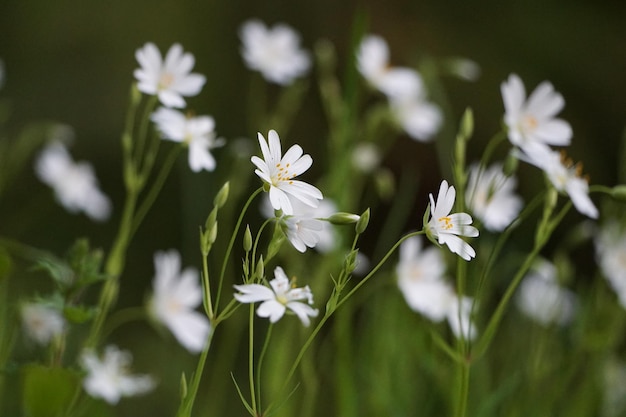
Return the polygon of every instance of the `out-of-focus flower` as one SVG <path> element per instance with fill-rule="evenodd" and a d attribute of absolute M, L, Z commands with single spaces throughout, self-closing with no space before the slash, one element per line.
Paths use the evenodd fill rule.
<path fill-rule="evenodd" d="M 444 277 L 445 269 L 445 264 L 440 252 L 435 247 L 422 250 L 420 237 L 412 237 L 401 243 L 399 263 L 396 268 L 398 286 L 402 293 L 409 307 L 413 310 L 425 316 L 432 321 L 437 322 L 447 319 L 451 329 L 457 338 L 462 335 L 467 339 L 474 339 L 476 331 L 470 317 L 472 302 L 471 298 L 467 297 L 459 298 Z"/>
<path fill-rule="evenodd" d="M 309 326 L 310 322 L 309 317 L 316 317 L 319 311 L 309 306 L 313 304 L 313 295 L 309 287 L 297 288 L 291 286 L 289 280 L 281 267 L 277 267 L 274 272 L 275 278 L 269 282 L 271 288 L 258 284 L 234 285 L 234 288 L 240 293 L 235 293 L 234 297 L 241 303 L 249 303 L 262 302 L 257 309 L 257 315 L 261 317 L 265 317 L 269 318 L 270 322 L 274 323 L 281 319 L 287 309 L 296 314 L 301 321 L 305 326 Z M 300 301 L 306 299 L 306 303 Z"/>
<path fill-rule="evenodd" d="M 135 55 L 140 67 L 134 71 L 134 75 L 138 82 L 137 88 L 142 92 L 149 95 L 157 95 L 163 106 L 181 108 L 187 106 L 183 96 L 195 96 L 200 92 L 206 81 L 205 76 L 194 73 L 190 73 L 195 63 L 195 57 L 190 53 L 184 53 L 181 44 L 175 44 L 171 46 L 163 60 L 159 49 L 152 43 L 146 43 L 143 48 L 138 49 Z"/>
<path fill-rule="evenodd" d="M 544 326 L 548 326 L 552 324 L 564 325 L 570 322 L 574 314 L 576 303 L 576 298 L 573 292 L 560 286 L 557 280 L 557 271 L 554 265 L 547 261 L 543 261 L 536 265 L 533 271 L 525 277 L 520 285 L 517 300 L 517 304 L 521 311 L 534 320 Z"/>
<path fill-rule="evenodd" d="M 501 92 L 505 109 L 504 120 L 508 128 L 508 137 L 512 144 L 524 149 L 535 144 L 541 144 L 561 146 L 570 144 L 572 133 L 571 126 L 565 121 L 554 116 L 561 111 L 565 103 L 563 97 L 557 92 L 549 82 L 542 82 L 527 99 L 524 84 L 516 74 L 511 74 L 507 80 L 501 84 Z"/>
<path fill-rule="evenodd" d="M 249 69 L 259 71 L 266 80 L 281 85 L 287 85 L 292 83 L 294 79 L 303 75 L 310 69 L 310 59 L 308 53 L 300 48 L 300 37 L 292 28 L 284 24 L 278 24 L 271 28 L 267 28 L 261 21 L 255 19 L 244 22 L 240 30 L 240 37 L 243 43 L 242 54 Z"/>
<path fill-rule="evenodd" d="M 216 163 L 215 159 L 211 153 L 212 149 L 223 146 L 225 142 L 222 138 L 217 139 L 214 130 L 215 124 L 213 118 L 209 116 L 187 117 L 182 112 L 172 109 L 161 107 L 151 116 L 151 120 L 155 122 L 164 139 L 171 140 L 175 142 L 182 143 L 189 147 L 189 154 L 188 158 L 190 167 L 194 172 L 198 172 L 202 170 L 212 171 L 216 168 Z"/>
<path fill-rule="evenodd" d="M 358 143 L 352 153 L 352 165 L 361 172 L 366 173 L 370 173 L 379 166 L 382 158 L 381 152 L 375 144 L 371 143 Z"/>
<path fill-rule="evenodd" d="M 154 294 L 150 304 L 151 313 L 172 332 L 178 341 L 188 350 L 195 353 L 202 351 L 206 343 L 211 327 L 209 321 L 205 315 L 195 311 L 202 301 L 202 289 L 198 281 L 198 274 L 195 269 L 189 268 L 181 271 L 181 263 L 180 254 L 174 250 L 166 252 L 157 252 L 154 256 L 155 273 L 154 282 Z"/>
<path fill-rule="evenodd" d="M 474 61 L 470 59 L 464 58 L 451 58 L 447 63 L 448 70 L 454 75 L 466 81 L 470 81 L 471 82 L 476 81 L 480 77 L 481 71 L 479 64 Z"/>
<path fill-rule="evenodd" d="M 443 118 L 440 108 L 436 105 L 428 101 L 421 95 L 413 95 L 391 100 L 390 105 L 392 113 L 403 130 L 413 139 L 424 142 L 432 140 L 434 136 L 439 130 L 441 126 Z"/>
<path fill-rule="evenodd" d="M 587 179 L 582 177 L 582 165 L 576 164 L 566 157 L 565 153 L 552 150 L 546 146 L 534 146 L 529 148 L 524 149 L 524 153 L 520 154 L 520 158 L 533 165 L 543 170 L 557 191 L 564 192 L 568 194 L 577 210 L 581 213 L 591 218 L 598 218 L 599 213 L 589 196 L 589 188 Z"/>
<path fill-rule="evenodd" d="M 445 244 L 449 247 L 450 251 L 457 254 L 466 261 L 468 261 L 475 256 L 475 250 L 468 244 L 458 236 L 476 237 L 480 234 L 475 227 L 471 226 L 472 220 L 471 216 L 466 213 L 458 213 L 450 214 L 455 202 L 456 192 L 454 186 L 448 186 L 447 180 L 443 180 L 440 187 L 436 203 L 432 194 L 429 194 L 430 204 L 430 214 L 431 218 L 426 227 L 428 233 L 438 239 L 438 244 Z"/>
<path fill-rule="evenodd" d="M 387 43 L 382 37 L 375 35 L 368 35 L 362 41 L 357 52 L 357 66 L 359 71 L 369 84 L 390 98 L 403 98 L 409 96 L 416 96 L 422 93 L 423 87 L 423 83 L 421 77 L 417 71 L 404 67 L 391 67 L 389 61 L 389 49 Z"/>
<path fill-rule="evenodd" d="M 59 310 L 37 303 L 29 303 L 24 305 L 21 309 L 22 325 L 27 335 L 33 340 L 41 345 L 47 345 L 54 338 L 63 334 L 66 326 L 66 321 L 62 314 Z"/>
<path fill-rule="evenodd" d="M 495 164 L 487 168 L 483 168 L 476 164 L 470 167 L 469 178 L 466 193 L 466 201 L 471 211 L 485 226 L 489 231 L 503 231 L 518 215 L 522 206 L 522 199 L 513 192 L 517 182 L 514 177 L 507 177 L 503 172 L 501 164 Z"/>
<path fill-rule="evenodd" d="M 312 164 L 312 157 L 307 154 L 303 155 L 303 149 L 298 145 L 294 145 L 288 149 L 284 156 L 282 155 L 280 139 L 276 131 L 270 130 L 268 135 L 269 146 L 262 134 L 258 132 L 258 138 L 264 159 L 254 156 L 250 159 L 256 167 L 255 173 L 268 184 L 270 201 L 274 210 L 282 210 L 285 215 L 293 215 L 294 211 L 288 194 L 312 207 L 317 207 L 323 196 L 320 190 L 310 184 L 293 179 L 307 170 Z"/>
<path fill-rule="evenodd" d="M 101 398 L 111 404 L 117 404 L 122 396 L 133 396 L 145 393 L 153 389 L 155 385 L 154 379 L 147 375 L 129 375 L 129 369 L 132 359 L 130 353 L 120 350 L 115 346 L 110 345 L 105 348 L 104 356 L 102 360 L 92 351 L 84 352 L 81 358 L 82 366 L 87 370 L 87 375 L 83 382 L 83 386 L 89 395 L 95 398 Z"/>
<path fill-rule="evenodd" d="M 594 240 L 596 251 L 596 258 L 602 272 L 617 295 L 621 305 L 626 309 L 626 232 L 623 227 L 615 220 L 611 220 L 606 222 L 599 231 Z"/>
<path fill-rule="evenodd" d="M 54 142 L 45 147 L 41 152 L 36 160 L 35 171 L 40 180 L 48 185 L 54 190 L 57 200 L 69 211 L 73 213 L 81 211 L 94 220 L 101 221 L 105 220 L 109 217 L 111 210 L 111 204 L 107 196 L 100 191 L 96 177 L 91 164 L 84 162 L 75 163 L 72 159 L 64 145 L 58 142 Z"/>

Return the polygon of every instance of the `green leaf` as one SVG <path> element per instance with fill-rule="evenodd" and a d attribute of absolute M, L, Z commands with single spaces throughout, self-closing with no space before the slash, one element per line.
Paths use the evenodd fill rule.
<path fill-rule="evenodd" d="M 78 324 L 84 323 L 92 319 L 96 314 L 97 309 L 92 307 L 78 306 L 67 306 L 63 309 L 63 313 L 66 319 L 70 322 Z"/>
<path fill-rule="evenodd" d="M 63 368 L 51 368 L 35 364 L 26 366 L 23 370 L 23 390 L 22 405 L 24 417 L 50 417 L 63 416 L 68 410 L 76 393 L 79 388 L 80 378 L 77 373 Z"/>

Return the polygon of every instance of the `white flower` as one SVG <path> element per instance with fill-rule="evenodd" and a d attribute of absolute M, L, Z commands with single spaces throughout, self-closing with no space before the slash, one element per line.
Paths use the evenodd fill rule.
<path fill-rule="evenodd" d="M 542 144 L 562 146 L 570 144 L 572 133 L 571 126 L 565 121 L 554 116 L 564 107 L 564 99 L 553 87 L 549 82 L 542 82 L 527 99 L 524 85 L 517 75 L 511 74 L 508 80 L 501 85 L 501 91 L 505 109 L 505 115 L 504 120 L 508 128 L 509 139 L 513 145 L 523 148 L 535 144 Z"/>
<path fill-rule="evenodd" d="M 188 350 L 195 353 L 202 351 L 206 343 L 211 327 L 209 321 L 205 315 L 195 311 L 202 301 L 202 289 L 198 281 L 198 274 L 195 269 L 187 268 L 181 272 L 181 262 L 179 253 L 173 249 L 167 252 L 157 252 L 154 257 L 155 272 L 154 283 L 154 295 L 150 305 L 151 313 L 171 331 L 179 342 Z"/>
<path fill-rule="evenodd" d="M 557 271 L 554 265 L 547 261 L 543 261 L 536 265 L 533 272 L 527 275 L 523 280 L 518 291 L 517 304 L 521 311 L 545 327 L 551 324 L 565 325 L 571 321 L 575 308 L 576 299 L 574 293 L 567 289 L 560 286 L 557 281 Z"/>
<path fill-rule="evenodd" d="M 441 126 L 443 118 L 440 108 L 434 104 L 428 101 L 421 95 L 413 95 L 391 100 L 390 105 L 392 113 L 404 131 L 413 139 L 424 142 L 432 140 L 434 135 L 438 132 Z"/>
<path fill-rule="evenodd" d="M 468 297 L 458 297 L 451 286 L 444 278 L 445 264 L 440 252 L 433 247 L 422 251 L 420 237 L 410 237 L 400 245 L 400 258 L 396 270 L 398 285 L 409 307 L 413 310 L 425 316 L 432 321 L 437 322 L 447 319 L 449 325 L 455 336 L 460 337 L 462 333 L 466 339 L 473 339 L 476 334 L 475 328 L 470 319 L 472 304 L 472 299 Z"/>
<path fill-rule="evenodd" d="M 617 295 L 621 305 L 626 309 L 626 233 L 623 227 L 619 225 L 616 221 L 612 220 L 603 225 L 599 232 L 594 240 L 596 251 L 596 258 L 602 272 Z"/>
<path fill-rule="evenodd" d="M 398 286 L 410 308 L 424 315 L 434 321 L 441 321 L 446 317 L 450 302 L 452 291 L 448 284 L 442 279 L 445 272 L 445 264 L 440 251 L 432 247 L 422 251 L 421 239 L 416 236 L 403 241 L 399 249 L 399 262 L 396 268 Z"/>
<path fill-rule="evenodd" d="M 468 261 L 475 256 L 475 251 L 470 245 L 462 240 L 459 236 L 475 237 L 479 235 L 478 231 L 475 227 L 471 226 L 472 220 L 471 216 L 466 213 L 460 213 L 450 214 L 455 202 L 456 192 L 454 186 L 449 187 L 447 181 L 443 180 L 440 187 L 436 203 L 432 194 L 429 194 L 430 204 L 430 212 L 431 218 L 427 226 L 427 232 L 438 239 L 438 244 L 445 244 L 449 247 L 450 251 L 457 254 L 463 259 Z"/>
<path fill-rule="evenodd" d="M 357 66 L 360 73 L 367 81 L 370 84 L 388 97 L 397 99 L 407 97 L 414 97 L 420 95 L 423 89 L 423 83 L 421 77 L 417 71 L 404 67 L 391 67 L 389 63 L 389 49 L 387 43 L 382 37 L 375 35 L 368 35 L 362 40 L 357 53 Z"/>
<path fill-rule="evenodd" d="M 307 326 L 311 323 L 309 317 L 316 317 L 319 311 L 309 306 L 313 303 L 313 294 L 308 286 L 301 288 L 292 288 L 288 279 L 285 273 L 281 267 L 277 267 L 274 272 L 275 278 L 269 282 L 271 289 L 263 285 L 256 284 L 234 285 L 234 288 L 240 293 L 235 293 L 234 297 L 241 303 L 249 303 L 262 302 L 257 309 L 257 315 L 261 317 L 268 317 L 271 323 L 277 322 L 285 313 L 287 309 L 295 313 L 304 325 Z M 309 305 L 300 301 L 305 299 Z"/>
<path fill-rule="evenodd" d="M 522 199 L 513 192 L 518 181 L 513 177 L 508 177 L 503 173 L 501 164 L 495 164 L 485 169 L 475 163 L 470 169 L 468 183 L 466 191 L 466 201 L 473 214 L 480 219 L 487 229 L 491 231 L 502 231 L 518 216 L 523 204 Z"/>
<path fill-rule="evenodd" d="M 81 358 L 82 365 L 87 371 L 87 375 L 83 382 L 83 386 L 89 395 L 95 398 L 101 398 L 111 404 L 117 404 L 122 396 L 132 396 L 141 394 L 149 391 L 153 389 L 155 385 L 154 379 L 147 375 L 131 375 L 128 373 L 132 358 L 128 352 L 119 350 L 116 346 L 106 346 L 104 354 L 104 358 L 101 360 L 91 351 L 84 352 Z"/>
<path fill-rule="evenodd" d="M 310 59 L 308 53 L 300 49 L 300 39 L 298 34 L 290 27 L 284 24 L 276 24 L 271 30 L 258 20 L 249 20 L 243 24 L 240 30 L 240 36 L 243 43 L 242 54 L 249 69 L 259 71 L 266 80 L 281 85 L 288 85 L 295 79 L 305 74 L 310 69 Z"/>
<path fill-rule="evenodd" d="M 524 153 L 519 155 L 519 157 L 529 163 L 534 165 L 543 170 L 557 191 L 564 192 L 568 194 L 577 210 L 581 213 L 591 218 L 597 218 L 599 213 L 589 196 L 589 189 L 587 179 L 581 177 L 582 173 L 582 166 L 579 164 L 574 164 L 561 152 L 554 151 L 546 146 L 535 146 L 524 149 Z"/>
<path fill-rule="evenodd" d="M 206 81 L 205 76 L 190 72 L 195 64 L 195 57 L 190 53 L 184 53 L 181 44 L 172 44 L 163 61 L 160 51 L 153 43 L 146 43 L 143 48 L 137 50 L 135 56 L 141 67 L 134 71 L 134 75 L 138 82 L 138 90 L 149 95 L 157 95 L 161 103 L 166 106 L 180 108 L 185 107 L 186 103 L 182 96 L 195 96 L 199 93 Z"/>
<path fill-rule="evenodd" d="M 151 115 L 151 120 L 155 122 L 163 138 L 188 145 L 189 149 L 189 154 L 188 159 L 190 168 L 196 173 L 202 170 L 213 171 L 216 166 L 216 162 L 210 150 L 224 145 L 224 139 L 216 139 L 214 129 L 215 124 L 213 118 L 209 116 L 189 117 L 185 116 L 182 112 L 172 109 L 161 107 Z"/>
<path fill-rule="evenodd" d="M 21 308 L 22 324 L 27 335 L 32 339 L 41 345 L 46 345 L 54 338 L 63 334 L 67 322 L 59 310 L 43 305 L 34 303 L 28 303 Z"/>
<path fill-rule="evenodd" d="M 81 211 L 94 220 L 103 221 L 109 217 L 111 210 L 111 204 L 107 196 L 100 191 L 92 166 L 86 162 L 75 163 L 72 159 L 64 145 L 58 142 L 54 142 L 42 150 L 36 161 L 35 170 L 40 180 L 53 188 L 57 200 L 69 211 L 73 213 Z"/>
<path fill-rule="evenodd" d="M 323 229 L 323 222 L 317 219 L 303 216 L 286 216 L 282 221 L 285 226 L 285 233 L 287 237 L 292 244 L 299 252 L 304 253 L 308 247 L 313 248 L 317 245 L 320 239 L 319 234 Z"/>
<path fill-rule="evenodd" d="M 380 149 L 374 143 L 358 143 L 354 149 L 351 156 L 352 164 L 358 171 L 365 173 L 372 173 L 380 164 L 382 157 Z"/>
<path fill-rule="evenodd" d="M 307 170 L 312 164 L 312 159 L 309 154 L 303 155 L 303 149 L 298 145 L 292 145 L 283 157 L 279 136 L 274 130 L 270 130 L 268 135 L 269 146 L 262 134 L 258 132 L 258 138 L 264 159 L 254 156 L 250 159 L 257 168 L 254 172 L 269 185 L 269 196 L 272 207 L 276 210 L 281 210 L 287 215 L 293 215 L 294 211 L 288 195 L 290 195 L 312 207 L 317 207 L 323 197 L 321 191 L 315 187 L 302 181 L 293 179 Z"/>

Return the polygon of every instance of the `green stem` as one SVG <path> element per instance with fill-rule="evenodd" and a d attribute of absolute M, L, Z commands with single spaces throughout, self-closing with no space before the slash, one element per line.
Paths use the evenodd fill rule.
<path fill-rule="evenodd" d="M 257 414 L 258 407 L 257 409 L 256 395 L 254 373 L 254 305 L 250 303 L 249 310 L 249 349 L 248 362 L 249 384 L 251 400 L 250 401 L 255 417 L 258 413 Z"/>
<path fill-rule="evenodd" d="M 229 258 L 236 238 L 244 216 L 249 206 L 253 200 L 259 193 L 263 191 L 263 187 L 260 187 L 251 195 L 245 204 L 241 212 L 234 229 L 228 246 L 225 254 L 224 259 L 222 266 L 218 283 L 218 288 L 217 295 L 215 303 L 216 308 L 218 308 L 226 269 Z"/>
<path fill-rule="evenodd" d="M 262 409 L 261 384 L 261 372 L 263 363 L 272 333 L 273 325 L 274 324 L 270 323 L 268 328 L 263 346 L 259 356 L 256 372 L 256 385 L 258 405 L 258 410 Z"/>
<path fill-rule="evenodd" d="M 211 344 L 217 325 L 215 323 L 213 329 L 210 330 L 206 344 L 201 354 L 195 371 L 192 377 L 192 381 L 189 388 L 187 395 L 183 400 L 176 415 L 178 417 L 190 417 L 197 393 L 200 382 L 204 369 Z"/>
<path fill-rule="evenodd" d="M 455 417 L 465 417 L 466 413 L 467 405 L 468 401 L 469 387 L 470 365 L 468 361 L 464 360 L 460 362 L 459 370 L 458 391 L 457 405 L 455 413 Z"/>

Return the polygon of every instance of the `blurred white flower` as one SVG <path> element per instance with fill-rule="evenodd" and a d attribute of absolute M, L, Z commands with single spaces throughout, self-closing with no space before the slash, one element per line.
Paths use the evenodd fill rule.
<path fill-rule="evenodd" d="M 214 130 L 215 124 L 213 118 L 209 116 L 188 117 L 179 111 L 172 109 L 161 107 L 151 115 L 151 120 L 156 123 L 158 129 L 161 133 L 163 138 L 169 140 L 187 145 L 189 149 L 188 161 L 192 171 L 197 172 L 203 170 L 212 171 L 216 168 L 216 163 L 215 159 L 211 153 L 212 149 L 223 146 L 225 142 L 222 138 L 217 139 Z"/>
<path fill-rule="evenodd" d="M 173 333 L 176 338 L 185 348 L 194 353 L 202 351 L 206 343 L 211 327 L 209 321 L 205 315 L 195 311 L 202 301 L 202 289 L 199 283 L 198 272 L 191 267 L 181 271 L 181 262 L 180 255 L 175 249 L 167 252 L 157 252 L 154 256 L 155 273 L 154 282 L 154 294 L 150 304 L 150 312 Z"/>
<path fill-rule="evenodd" d="M 501 164 L 495 164 L 487 168 L 482 168 L 477 164 L 470 166 L 469 178 L 466 191 L 466 201 L 469 208 L 474 215 L 479 218 L 486 228 L 491 231 L 502 231 L 518 216 L 523 204 L 522 199 L 513 192 L 518 181 L 513 177 L 507 177 L 503 172 Z"/>
<path fill-rule="evenodd" d="M 517 304 L 520 310 L 529 317 L 544 326 L 548 326 L 552 324 L 564 325 L 570 322 L 573 316 L 576 305 L 576 298 L 573 292 L 560 286 L 557 280 L 557 271 L 555 266 L 547 261 L 544 260 L 535 265 L 534 270 L 525 277 L 520 285 L 517 298 Z"/>
<path fill-rule="evenodd" d="M 129 369 L 132 359 L 130 353 L 120 350 L 115 346 L 110 345 L 105 348 L 104 356 L 102 360 L 92 351 L 84 352 L 81 358 L 82 367 L 88 372 L 83 382 L 83 386 L 89 395 L 95 398 L 101 398 L 111 404 L 117 404 L 122 396 L 133 396 L 145 393 L 153 389 L 155 385 L 154 379 L 147 375 L 129 375 Z"/>
<path fill-rule="evenodd" d="M 447 180 L 443 180 L 440 187 L 436 203 L 432 194 L 429 194 L 430 204 L 430 214 L 431 218 L 426 227 L 428 233 L 437 238 L 439 244 L 445 244 L 449 247 L 450 251 L 457 254 L 467 262 L 476 255 L 474 249 L 458 236 L 477 237 L 480 232 L 474 227 L 469 225 L 472 223 L 472 217 L 466 213 L 458 213 L 450 214 L 455 202 L 456 192 L 454 186 L 448 186 Z"/>
<path fill-rule="evenodd" d="M 616 220 L 606 221 L 597 234 L 594 240 L 596 252 L 596 258 L 602 272 L 617 295 L 621 305 L 626 309 L 626 233 L 623 227 Z"/>
<path fill-rule="evenodd" d="M 255 19 L 244 22 L 240 30 L 240 37 L 243 43 L 242 55 L 249 69 L 259 71 L 266 80 L 281 85 L 287 85 L 292 83 L 294 79 L 303 75 L 310 69 L 310 59 L 308 53 L 300 48 L 300 37 L 292 28 L 284 24 L 278 24 L 271 28 L 267 28 L 261 21 Z"/>
<path fill-rule="evenodd" d="M 54 338 L 63 334 L 66 326 L 66 321 L 61 312 L 57 309 L 36 303 L 26 303 L 21 309 L 22 325 L 27 335 L 33 340 L 41 345 L 47 345 Z"/>
<path fill-rule="evenodd" d="M 352 152 L 352 165 L 359 171 L 365 173 L 370 173 L 379 166 L 382 158 L 381 150 L 373 143 L 358 143 Z"/>
<path fill-rule="evenodd" d="M 234 285 L 234 288 L 240 292 L 234 294 L 235 299 L 242 303 L 249 303 L 262 302 L 257 309 L 257 315 L 261 317 L 268 317 L 271 323 L 277 322 L 285 313 L 287 309 L 295 313 L 305 326 L 309 326 L 310 322 L 309 317 L 316 317 L 319 311 L 309 306 L 313 303 L 313 295 L 309 287 L 297 288 L 291 286 L 289 280 L 281 267 L 276 267 L 274 274 L 275 278 L 269 282 L 271 288 L 258 284 Z M 300 300 L 306 300 L 306 303 L 301 302 Z"/>
<path fill-rule="evenodd" d="M 448 61 L 449 70 L 451 73 L 464 80 L 472 82 L 477 80 L 480 77 L 481 71 L 480 65 L 474 61 L 470 59 L 464 58 L 453 58 Z"/>
<path fill-rule="evenodd" d="M 519 155 L 521 159 L 543 170 L 557 191 L 567 193 L 571 199 L 576 209 L 581 213 L 591 218 L 598 218 L 599 213 L 589 196 L 589 188 L 587 179 L 582 177 L 582 165 L 576 164 L 566 157 L 565 153 L 552 150 L 546 146 L 532 146 L 524 149 L 524 152 Z"/>
<path fill-rule="evenodd" d="M 453 294 L 451 289 L 443 279 L 445 271 L 445 265 L 443 257 L 440 251 L 433 247 L 423 250 L 420 237 L 415 236 L 404 241 L 399 248 L 399 262 L 396 267 L 396 272 L 398 280 L 398 286 L 410 308 L 424 315 L 434 321 L 441 321 L 446 317 L 451 297 Z"/>
<path fill-rule="evenodd" d="M 285 233 L 288 239 L 297 250 L 302 253 L 306 252 L 307 247 L 312 248 L 316 247 L 320 239 L 319 235 L 323 228 L 323 222 L 315 218 L 297 215 L 293 216 L 285 216 L 281 223 L 285 226 Z"/>
<path fill-rule="evenodd" d="M 64 145 L 57 141 L 46 146 L 40 153 L 36 161 L 35 170 L 40 180 L 48 185 L 54 190 L 57 200 L 69 211 L 73 213 L 81 211 L 94 220 L 101 221 L 105 220 L 109 217 L 111 210 L 111 204 L 107 196 L 100 191 L 96 177 L 91 164 L 84 162 L 75 163 L 72 159 Z"/>
<path fill-rule="evenodd" d="M 421 77 L 418 72 L 412 69 L 404 67 L 391 67 L 389 61 L 389 49 L 387 43 L 382 37 L 375 35 L 367 35 L 362 41 L 357 52 L 357 66 L 359 71 L 368 83 L 391 99 L 394 98 L 414 97 L 422 94 L 423 84 Z"/>
<path fill-rule="evenodd" d="M 138 82 L 138 90 L 149 95 L 157 95 L 163 106 L 181 108 L 187 106 L 183 96 L 195 96 L 200 92 L 206 81 L 205 76 L 194 73 L 190 73 L 195 63 L 195 57 L 190 53 L 184 53 L 181 44 L 175 44 L 171 46 L 163 60 L 159 49 L 152 43 L 146 43 L 143 48 L 137 50 L 135 55 L 140 67 L 134 71 L 134 75 Z"/>
<path fill-rule="evenodd" d="M 307 183 L 293 179 L 307 170 L 312 164 L 312 157 L 307 154 L 303 155 L 303 149 L 298 145 L 292 145 L 283 157 L 279 137 L 275 130 L 270 130 L 268 135 L 269 146 L 262 134 L 258 132 L 258 138 L 264 159 L 254 156 L 250 159 L 257 168 L 254 172 L 269 185 L 269 196 L 272 207 L 276 210 L 282 210 L 285 215 L 293 215 L 294 211 L 288 194 L 312 207 L 317 207 L 323 198 L 322 191 Z"/>
<path fill-rule="evenodd" d="M 443 118 L 440 108 L 436 105 L 428 101 L 421 95 L 410 95 L 403 97 L 390 100 L 390 106 L 392 113 L 403 130 L 413 139 L 423 142 L 430 141 L 439 130 L 442 124 Z"/>
<path fill-rule="evenodd" d="M 447 319 L 451 329 L 457 338 L 462 334 L 467 339 L 473 339 L 475 335 L 475 328 L 470 319 L 472 300 L 468 297 L 459 298 L 444 277 L 445 265 L 441 252 L 434 248 L 422 249 L 421 239 L 417 237 L 410 237 L 401 244 L 399 262 L 396 268 L 398 286 L 402 293 L 409 307 L 413 310 L 425 316 L 432 321 L 437 322 Z"/>
<path fill-rule="evenodd" d="M 561 111 L 565 103 L 563 98 L 553 87 L 549 82 L 542 82 L 527 99 L 524 84 L 516 74 L 511 74 L 507 80 L 501 84 L 501 92 L 505 109 L 504 120 L 508 128 L 508 137 L 513 145 L 523 148 L 537 144 L 543 144 L 560 146 L 569 145 L 572 137 L 572 128 L 566 121 L 555 117 L 557 113 Z"/>

